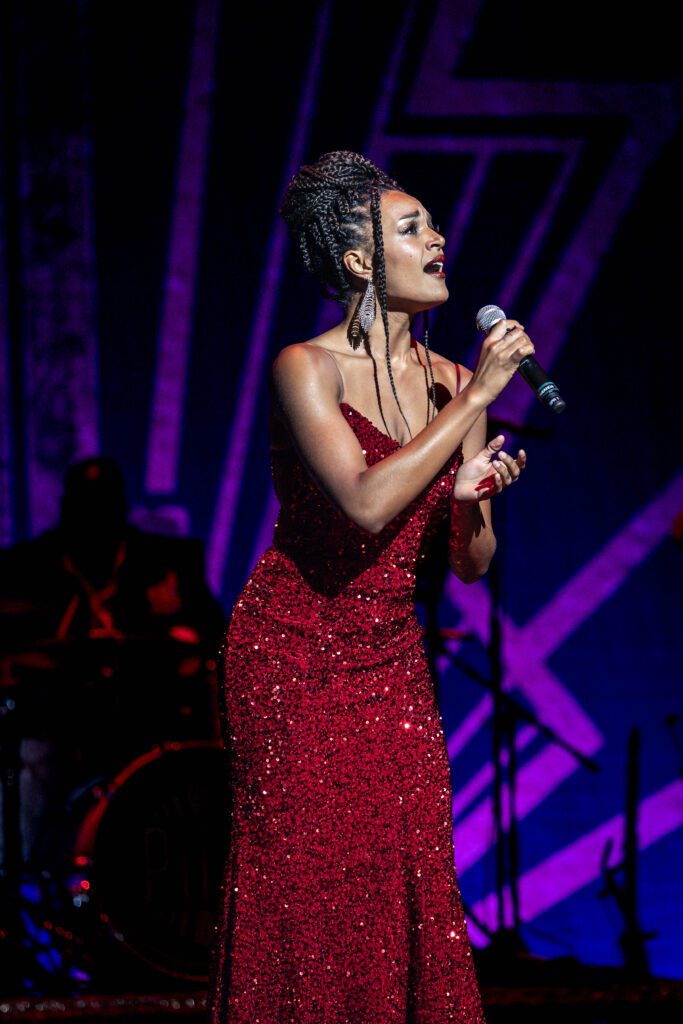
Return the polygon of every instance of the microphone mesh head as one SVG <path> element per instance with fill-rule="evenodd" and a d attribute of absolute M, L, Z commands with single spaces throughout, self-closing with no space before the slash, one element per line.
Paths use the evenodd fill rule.
<path fill-rule="evenodd" d="M 488 333 L 495 324 L 500 320 L 506 318 L 504 312 L 499 306 L 490 304 L 483 307 L 479 310 L 476 319 L 476 325 L 479 330 L 484 333 Z"/>

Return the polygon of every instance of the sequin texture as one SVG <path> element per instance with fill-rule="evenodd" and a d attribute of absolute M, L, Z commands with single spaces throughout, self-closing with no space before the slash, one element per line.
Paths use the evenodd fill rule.
<path fill-rule="evenodd" d="M 455 453 L 420 495 L 376 536 L 355 525 L 323 495 L 292 451 L 273 453 L 273 477 L 281 505 L 272 545 L 261 557 L 235 604 L 224 640 L 220 724 L 230 763 L 232 794 L 229 849 L 215 928 L 208 999 L 210 1024 L 481 1024 L 484 1020 L 454 865 L 450 773 L 443 728 L 414 607 L 415 568 L 429 538 L 448 511 L 448 498 L 462 453 Z M 400 445 L 344 402 L 339 408 L 360 442 L 369 466 L 390 455 Z"/>

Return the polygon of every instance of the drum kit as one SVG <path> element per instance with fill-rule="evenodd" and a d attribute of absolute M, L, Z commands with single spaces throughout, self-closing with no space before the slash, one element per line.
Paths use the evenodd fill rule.
<path fill-rule="evenodd" d="M 0 659 L 0 770 L 3 844 L 0 860 L 0 974 L 4 995 L 74 994 L 89 991 L 152 990 L 202 986 L 206 984 L 214 915 L 228 838 L 229 780 L 215 712 L 216 664 L 204 656 L 196 636 L 139 637 L 99 631 L 81 638 L 49 639 L 2 655 Z M 33 739 L 48 751 L 44 791 L 27 781 L 26 744 Z M 0 602 L 0 616 L 26 615 L 31 610 L 15 602 Z M 38 820 L 34 836 L 26 836 L 26 821 Z M 38 815 L 34 805 L 46 805 Z"/>

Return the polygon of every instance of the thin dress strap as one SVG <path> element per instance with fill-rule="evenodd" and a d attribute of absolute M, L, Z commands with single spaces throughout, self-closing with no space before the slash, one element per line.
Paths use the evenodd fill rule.
<path fill-rule="evenodd" d="M 332 352 L 327 349 L 323 347 L 322 350 L 326 352 L 330 357 L 334 364 L 341 383 L 341 393 L 339 398 L 340 402 L 343 398 L 345 389 L 344 388 L 344 384 L 343 377 L 339 368 L 337 361 Z"/>

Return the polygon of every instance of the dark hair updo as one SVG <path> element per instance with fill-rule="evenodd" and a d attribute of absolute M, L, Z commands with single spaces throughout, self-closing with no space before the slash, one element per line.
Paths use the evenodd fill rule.
<path fill-rule="evenodd" d="M 367 158 L 353 151 L 339 150 L 326 153 L 313 164 L 303 166 L 290 182 L 282 201 L 280 212 L 287 225 L 292 239 L 301 252 L 306 269 L 317 279 L 325 296 L 337 300 L 347 309 L 350 303 L 359 293 L 359 285 L 344 265 L 343 254 L 350 249 L 374 241 L 373 276 L 386 336 L 386 359 L 391 386 L 400 412 L 410 431 L 396 392 L 390 358 L 386 289 L 386 277 L 379 194 L 384 191 L 405 191 L 401 186 Z M 424 340 L 431 376 L 432 411 L 435 411 L 435 386 L 428 346 L 428 335 L 426 330 Z"/>

